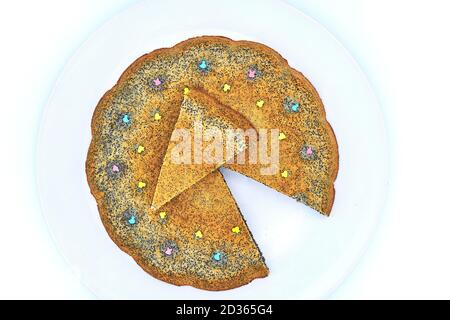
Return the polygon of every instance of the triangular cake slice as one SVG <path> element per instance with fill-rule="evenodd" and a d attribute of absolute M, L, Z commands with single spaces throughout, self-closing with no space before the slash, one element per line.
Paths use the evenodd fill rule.
<path fill-rule="evenodd" d="M 186 89 L 184 99 L 181 105 L 179 116 L 174 128 L 171 139 L 164 157 L 152 202 L 152 208 L 156 210 L 224 164 L 231 161 L 248 147 L 248 142 L 245 137 L 245 132 L 249 129 L 253 129 L 252 124 L 244 117 L 231 108 L 223 105 L 213 98 L 200 90 Z"/>
<path fill-rule="evenodd" d="M 207 290 L 226 290 L 242 286 L 256 279 L 265 277 L 270 273 L 263 257 L 221 173 L 217 170 L 211 173 L 162 207 L 140 221 L 140 234 L 145 235 L 143 243 L 149 243 L 151 247 L 138 249 L 134 256 L 142 258 L 135 259 L 143 269 L 159 279 L 180 286 L 188 285 Z"/>

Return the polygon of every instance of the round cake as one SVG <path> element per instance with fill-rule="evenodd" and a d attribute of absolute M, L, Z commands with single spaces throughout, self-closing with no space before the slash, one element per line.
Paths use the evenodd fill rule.
<path fill-rule="evenodd" d="M 316 90 L 302 74 L 289 66 L 286 60 L 269 47 L 255 42 L 237 41 L 215 36 L 203 36 L 184 41 L 171 48 L 156 50 L 139 58 L 125 71 L 115 86 L 104 95 L 96 107 L 92 121 L 92 140 L 87 157 L 86 170 L 91 191 L 97 202 L 102 222 L 113 241 L 148 273 L 158 279 L 176 285 L 187 285 L 206 290 L 225 290 L 235 288 L 268 275 L 268 267 L 219 169 L 225 167 L 251 178 L 308 206 L 325 215 L 330 215 L 334 200 L 334 184 L 338 171 L 338 147 L 333 131 L 327 120 L 322 102 Z M 267 157 L 261 153 L 251 162 L 250 155 L 252 150 L 251 137 L 246 135 L 236 136 L 233 142 L 233 150 L 215 161 L 197 161 L 197 153 L 183 154 L 180 161 L 174 161 L 173 155 L 180 151 L 179 139 L 197 134 L 199 126 L 201 133 L 210 132 L 224 135 L 233 130 L 241 132 L 256 132 L 257 143 L 268 142 Z M 196 151 L 204 156 L 210 147 L 204 144 Z M 242 154 L 245 161 L 236 161 Z"/>

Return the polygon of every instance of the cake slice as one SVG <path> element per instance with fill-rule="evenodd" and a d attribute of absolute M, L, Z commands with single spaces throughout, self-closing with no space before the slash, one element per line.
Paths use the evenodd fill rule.
<path fill-rule="evenodd" d="M 142 225 L 136 225 L 142 238 L 138 243 L 149 244 L 149 248 L 138 248 L 133 256 L 140 266 L 149 273 L 161 280 L 177 285 L 187 285 L 206 290 L 226 290 L 242 286 L 258 278 L 265 278 L 269 272 L 262 255 L 250 232 L 220 171 L 214 171 L 162 207 L 156 212 L 152 213 L 141 220 Z"/>
<path fill-rule="evenodd" d="M 245 137 L 246 130 L 253 129 L 252 124 L 244 117 L 229 107 L 222 105 L 212 97 L 199 90 L 193 89 L 186 89 L 184 99 L 181 105 L 179 116 L 174 128 L 161 168 L 152 202 L 152 208 L 156 210 L 169 201 L 220 167 L 225 163 L 231 161 L 248 147 L 248 142 Z"/>

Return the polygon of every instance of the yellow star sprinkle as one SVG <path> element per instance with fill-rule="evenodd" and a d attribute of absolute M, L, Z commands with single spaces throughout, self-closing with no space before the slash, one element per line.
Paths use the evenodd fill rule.
<path fill-rule="evenodd" d="M 159 121 L 162 119 L 162 115 L 161 117 L 160 113 L 156 113 L 154 116 L 155 121 Z"/>
<path fill-rule="evenodd" d="M 145 151 L 145 147 L 144 147 L 140 145 L 141 146 L 138 146 L 137 152 L 140 154 L 144 152 Z"/>
<path fill-rule="evenodd" d="M 231 90 L 231 86 L 228 84 L 224 84 L 223 89 L 224 92 L 226 93 L 230 91 Z"/>
<path fill-rule="evenodd" d="M 184 95 L 189 95 L 190 91 L 191 90 L 187 87 L 185 87 L 183 91 Z"/>
<path fill-rule="evenodd" d="M 195 237 L 198 239 L 202 239 L 203 238 L 203 234 L 200 230 L 195 233 Z"/>
<path fill-rule="evenodd" d="M 161 219 L 165 219 L 167 216 L 167 212 L 160 212 L 159 215 Z"/>
<path fill-rule="evenodd" d="M 286 139 L 287 138 L 285 134 L 282 132 L 279 134 L 278 140 L 279 138 L 279 141 L 282 141 Z"/>
<path fill-rule="evenodd" d="M 260 100 L 256 102 L 256 105 L 260 108 L 262 108 L 264 106 L 265 102 L 264 100 Z"/>
<path fill-rule="evenodd" d="M 146 187 L 146 183 L 142 182 L 139 182 L 138 185 L 139 190 L 140 189 L 144 189 Z"/>
<path fill-rule="evenodd" d="M 283 178 L 288 178 L 290 174 L 289 171 L 286 170 L 282 172 L 281 175 Z"/>
<path fill-rule="evenodd" d="M 240 228 L 238 227 L 234 227 L 232 230 L 233 233 L 238 234 L 241 232 Z"/>

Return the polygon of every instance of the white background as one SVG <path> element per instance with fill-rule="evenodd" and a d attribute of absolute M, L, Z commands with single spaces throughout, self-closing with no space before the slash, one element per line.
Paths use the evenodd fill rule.
<path fill-rule="evenodd" d="M 288 0 L 294 5 L 324 25 L 339 39 L 355 58 L 369 78 L 381 102 L 388 129 L 392 162 L 389 198 L 375 237 L 363 258 L 354 271 L 333 295 L 333 299 L 385 298 L 450 298 L 450 249 L 450 210 L 447 205 L 450 155 L 449 103 L 450 83 L 448 76 L 450 72 L 450 18 L 450 2 L 443 0 L 416 1 L 412 0 Z M 0 189 L 1 210 L 0 245 L 0 298 L 59 298 L 90 299 L 94 296 L 80 284 L 57 251 L 49 235 L 38 204 L 35 185 L 35 148 L 39 122 L 43 108 L 60 71 L 79 45 L 108 18 L 124 9 L 137 0 L 74 0 L 4 1 L 0 2 L 0 144 L 1 149 L 0 166 L 2 170 Z"/>

